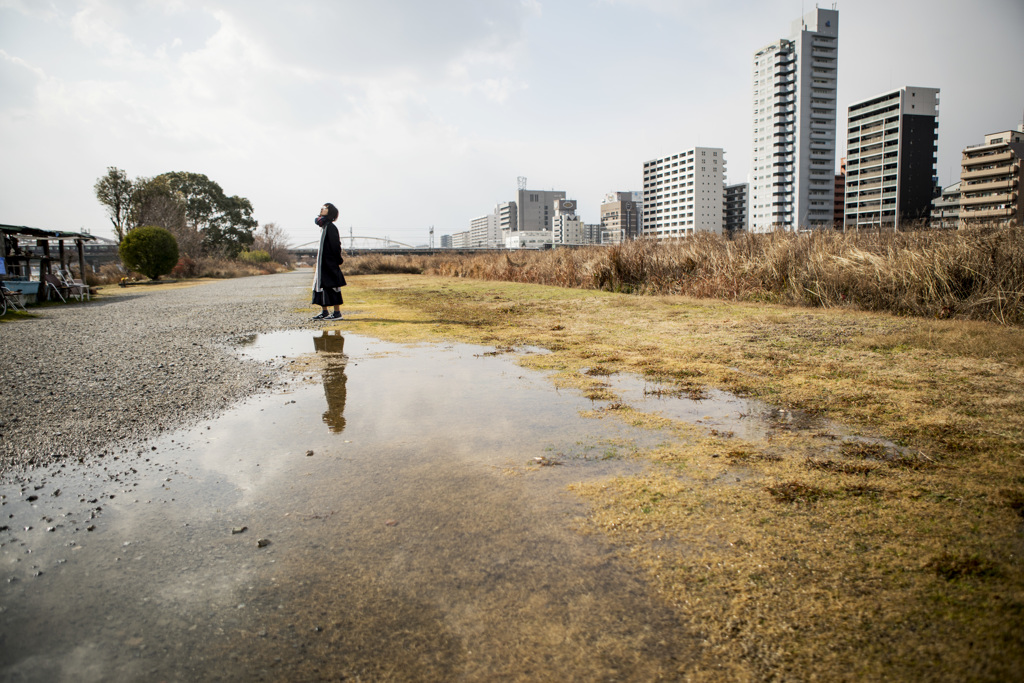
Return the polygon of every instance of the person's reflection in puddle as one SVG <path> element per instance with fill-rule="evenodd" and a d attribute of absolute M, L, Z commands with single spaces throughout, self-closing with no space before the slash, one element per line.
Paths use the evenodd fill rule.
<path fill-rule="evenodd" d="M 344 430 L 346 422 L 344 416 L 344 411 L 346 399 L 346 383 L 347 379 L 344 371 L 347 359 L 343 354 L 344 346 L 344 337 L 336 330 L 323 330 L 320 337 L 314 337 L 315 350 L 319 354 L 329 354 L 324 359 L 325 365 L 322 375 L 327 405 L 327 410 L 323 415 L 323 420 L 328 426 L 331 432 L 339 433 Z"/>

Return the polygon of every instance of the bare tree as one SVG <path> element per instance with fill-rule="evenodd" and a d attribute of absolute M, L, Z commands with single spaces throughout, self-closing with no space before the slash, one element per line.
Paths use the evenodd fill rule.
<path fill-rule="evenodd" d="M 195 258 L 203 254 L 203 238 L 199 231 L 186 223 L 185 203 L 174 191 L 166 180 L 159 176 L 154 178 L 138 178 L 135 182 L 135 190 L 131 220 L 132 226 L 153 225 L 165 228 L 176 238 L 180 254 Z"/>
<path fill-rule="evenodd" d="M 255 235 L 253 249 L 266 251 L 273 261 L 287 265 L 292 261 L 286 234 L 282 228 L 275 223 L 264 223 Z"/>

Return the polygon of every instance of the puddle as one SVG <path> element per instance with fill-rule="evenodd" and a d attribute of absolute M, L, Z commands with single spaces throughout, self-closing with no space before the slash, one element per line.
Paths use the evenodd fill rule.
<path fill-rule="evenodd" d="M 586 511 L 566 490 L 568 483 L 636 472 L 645 465 L 622 455 L 659 443 L 665 435 L 579 416 L 596 405 L 576 392 L 555 390 L 543 374 L 520 368 L 510 350 L 458 345 L 402 346 L 336 331 L 290 331 L 235 339 L 238 354 L 255 362 L 288 365 L 293 377 L 283 389 L 250 399 L 217 418 L 86 466 L 67 464 L 29 485 L 0 487 L 0 679 L 18 681 L 250 680 L 629 680 L 678 679 L 696 643 L 634 571 L 623 565 L 601 538 L 573 530 Z M 704 426 L 710 432 L 754 440 L 778 430 L 814 428 L 817 436 L 845 436 L 842 428 L 713 390 L 697 401 L 640 378 L 615 375 L 604 379 L 624 404 Z"/>
<path fill-rule="evenodd" d="M 668 385 L 633 376 L 611 375 L 603 380 L 623 403 L 641 412 L 656 414 L 671 419 L 699 425 L 745 439 L 754 440 L 762 438 L 768 434 L 772 427 L 772 420 L 766 419 L 771 410 L 767 405 L 757 400 L 741 398 L 716 389 L 705 389 L 702 398 L 694 399 L 679 395 L 677 390 Z"/>
<path fill-rule="evenodd" d="M 689 398 L 673 385 L 636 376 L 615 374 L 602 377 L 601 382 L 619 398 L 620 402 L 640 412 L 652 414 L 702 427 L 711 435 L 754 441 L 764 440 L 779 432 L 807 431 L 822 440 L 835 440 L 837 444 L 854 442 L 881 446 L 888 452 L 907 454 L 906 450 L 888 440 L 862 435 L 844 425 L 798 411 L 781 409 L 756 399 L 744 398 L 713 388 L 702 389 L 700 398 Z"/>
<path fill-rule="evenodd" d="M 217 419 L 158 438 L 87 467 L 68 463 L 29 485 L 0 487 L 0 679 L 26 681 L 245 680 L 492 680 L 673 678 L 696 644 L 639 578 L 597 537 L 572 530 L 586 510 L 564 488 L 570 482 L 637 471 L 642 464 L 621 456 L 660 437 L 607 420 L 580 418 L 594 404 L 573 392 L 556 391 L 542 375 L 520 368 L 510 354 L 489 355 L 465 345 L 406 347 L 340 333 L 294 331 L 239 340 L 239 352 L 254 361 L 295 364 L 299 372 L 286 389 L 250 399 Z"/>

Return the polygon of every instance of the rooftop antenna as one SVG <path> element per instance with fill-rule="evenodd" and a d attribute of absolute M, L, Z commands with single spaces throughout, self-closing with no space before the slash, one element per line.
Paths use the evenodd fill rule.
<path fill-rule="evenodd" d="M 519 176 L 517 179 L 518 189 L 523 190 L 527 189 L 527 177 L 523 176 Z"/>

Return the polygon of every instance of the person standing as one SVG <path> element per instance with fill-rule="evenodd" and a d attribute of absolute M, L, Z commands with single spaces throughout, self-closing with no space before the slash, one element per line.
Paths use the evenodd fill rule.
<path fill-rule="evenodd" d="M 340 306 L 343 302 L 341 288 L 347 284 L 340 268 L 344 260 L 341 253 L 340 236 L 334 222 L 339 216 L 339 210 L 331 203 L 325 203 L 315 221 L 322 231 L 317 255 L 313 287 L 312 304 L 321 306 L 322 312 L 312 318 L 316 320 L 338 320 L 342 318 Z M 329 314 L 328 307 L 333 307 L 333 314 Z"/>

